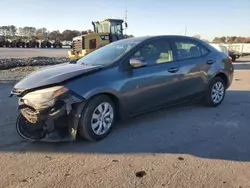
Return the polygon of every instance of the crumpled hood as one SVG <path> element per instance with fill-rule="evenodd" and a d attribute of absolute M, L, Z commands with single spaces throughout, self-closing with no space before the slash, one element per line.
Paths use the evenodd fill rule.
<path fill-rule="evenodd" d="M 31 89 L 48 85 L 52 84 L 56 84 L 62 82 L 79 75 L 90 72 L 91 71 L 99 69 L 101 66 L 98 65 L 96 66 L 87 65 L 77 64 L 64 63 L 64 64 L 57 65 L 46 68 L 43 68 L 30 74 L 17 83 L 14 87 L 16 89 Z"/>

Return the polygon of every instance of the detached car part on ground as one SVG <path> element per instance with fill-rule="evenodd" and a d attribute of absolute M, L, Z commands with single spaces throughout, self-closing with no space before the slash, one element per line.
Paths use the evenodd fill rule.
<path fill-rule="evenodd" d="M 20 112 L 16 125 L 19 135 L 29 141 L 70 141 L 75 140 L 78 134 L 88 140 L 93 141 L 100 140 L 108 135 L 117 120 L 171 105 L 198 99 L 203 101 L 206 105 L 214 107 L 220 105 L 224 98 L 226 90 L 232 82 L 234 69 L 232 63 L 232 59 L 201 40 L 182 36 L 158 36 L 154 37 L 141 37 L 122 40 L 114 42 L 91 53 L 74 63 L 65 63 L 48 68 L 44 68 L 28 76 L 15 85 L 10 95 L 17 95 Z"/>

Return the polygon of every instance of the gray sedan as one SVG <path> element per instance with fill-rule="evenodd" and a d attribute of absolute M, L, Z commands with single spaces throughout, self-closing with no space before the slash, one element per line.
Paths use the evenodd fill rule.
<path fill-rule="evenodd" d="M 234 69 L 231 58 L 227 55 L 220 52 L 208 44 L 198 39 L 184 36 L 155 36 L 151 37 L 138 37 L 121 40 L 102 47 L 79 60 L 75 63 L 68 63 L 42 69 L 29 75 L 14 86 L 11 95 L 17 95 L 20 110 L 20 114 L 16 122 L 17 131 L 21 137 L 29 141 L 62 141 L 75 140 L 77 134 L 90 141 L 96 141 L 102 139 L 108 135 L 118 120 L 161 108 L 193 100 L 201 100 L 206 106 L 215 107 L 221 104 L 225 96 L 226 90 L 232 82 Z"/>

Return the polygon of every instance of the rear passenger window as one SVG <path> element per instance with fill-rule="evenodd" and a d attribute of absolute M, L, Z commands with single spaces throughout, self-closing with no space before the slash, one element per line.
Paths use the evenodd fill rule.
<path fill-rule="evenodd" d="M 178 59 L 181 60 L 187 59 L 200 57 L 202 56 L 202 52 L 201 51 L 199 45 L 190 41 L 182 41 L 178 42 L 175 42 L 175 43 L 177 50 Z"/>

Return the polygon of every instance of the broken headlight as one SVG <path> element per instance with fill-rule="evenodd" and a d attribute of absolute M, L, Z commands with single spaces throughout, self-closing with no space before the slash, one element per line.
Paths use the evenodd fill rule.
<path fill-rule="evenodd" d="M 56 86 L 48 88 L 37 90 L 29 93 L 22 97 L 24 104 L 34 107 L 36 109 L 41 109 L 50 107 L 54 105 L 55 103 L 56 98 L 61 95 L 68 91 L 68 89 L 62 86 Z"/>

